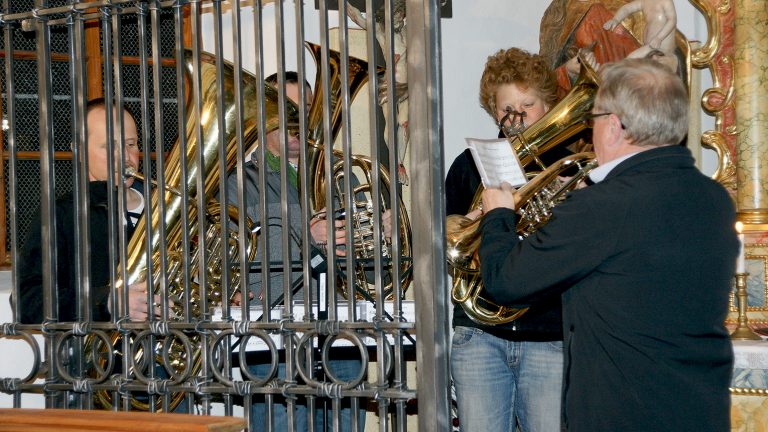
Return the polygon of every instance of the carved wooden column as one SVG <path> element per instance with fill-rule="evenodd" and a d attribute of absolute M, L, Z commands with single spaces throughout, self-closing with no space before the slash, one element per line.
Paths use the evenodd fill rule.
<path fill-rule="evenodd" d="M 768 38 L 765 24 L 768 20 L 768 3 L 764 0 L 736 0 L 734 6 L 735 17 L 734 46 L 734 55 L 735 77 L 734 84 L 736 107 L 736 153 L 737 207 L 740 220 L 748 225 L 765 225 L 757 230 L 764 231 L 768 226 L 768 196 L 768 117 L 768 71 L 765 67 L 768 63 Z"/>

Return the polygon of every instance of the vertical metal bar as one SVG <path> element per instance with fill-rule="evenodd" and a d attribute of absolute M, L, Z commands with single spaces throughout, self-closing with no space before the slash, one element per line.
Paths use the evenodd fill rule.
<path fill-rule="evenodd" d="M 40 131 L 41 217 L 41 231 L 43 262 L 43 296 L 44 322 L 58 320 L 58 294 L 56 289 L 57 269 L 57 259 L 56 244 L 57 232 L 55 224 L 55 200 L 54 137 L 52 97 L 52 88 L 50 40 L 50 30 L 44 18 L 36 17 L 35 22 L 38 68 L 37 72 L 38 86 Z M 46 344 L 46 356 L 50 365 L 56 364 L 57 353 L 54 348 L 56 336 L 55 332 L 46 332 L 45 336 Z M 58 391 L 46 392 L 46 408 L 62 407 L 63 402 Z M 52 382 L 58 379 L 56 367 L 49 367 L 46 374 L 46 380 Z M 36 0 L 35 4 L 36 10 L 47 7 L 47 0 Z"/>
<path fill-rule="evenodd" d="M 111 14 L 112 60 L 114 64 L 111 75 L 105 74 L 105 81 L 114 80 L 113 86 L 114 88 L 113 99 L 107 100 L 107 107 L 113 107 L 109 110 L 108 123 L 113 112 L 115 116 L 111 120 L 115 126 L 113 138 L 107 140 L 108 155 L 113 157 L 108 157 L 109 166 L 107 184 L 110 191 L 117 187 L 117 204 L 108 206 L 111 210 L 117 208 L 117 216 L 110 210 L 110 216 L 114 221 L 114 226 L 118 235 L 118 257 L 120 264 L 119 270 L 122 280 L 128 280 L 127 273 L 127 234 L 124 228 L 123 221 L 127 214 L 126 205 L 125 189 L 122 185 L 122 176 L 116 179 L 113 173 L 125 173 L 125 142 L 123 85 L 122 38 L 122 19 L 120 9 L 112 7 Z M 147 302 L 148 308 L 153 303 L 151 290 L 147 288 Z M 124 288 L 126 308 L 128 304 L 128 287 Z M 152 315 L 149 309 L 147 314 Z"/>
<path fill-rule="evenodd" d="M 186 85 L 192 86 L 191 75 L 188 84 L 184 79 L 187 75 L 186 51 L 184 45 L 184 20 L 185 10 L 188 6 L 186 2 L 178 1 L 174 3 L 174 15 L 176 70 L 178 141 L 180 155 L 186 155 L 188 149 L 187 132 L 187 116 L 191 107 L 186 105 L 190 100 Z M 181 300 L 183 304 L 185 321 L 190 323 L 190 306 L 189 297 L 191 282 L 190 260 L 185 258 L 182 262 L 181 282 L 183 289 L 183 296 Z M 179 158 L 181 194 L 180 205 L 182 209 L 189 209 L 188 189 L 188 167 L 186 158 Z M 182 256 L 190 257 L 190 238 L 188 229 L 181 229 L 182 246 Z M 165 190 L 165 183 L 163 158 L 158 158 L 158 176 L 160 192 Z M 158 205 L 161 233 L 165 233 L 165 207 L 163 199 L 158 199 Z M 182 227 L 189 227 L 188 211 L 180 211 L 180 223 Z M 187 404 L 191 407 L 194 401 L 192 393 L 187 393 Z M 162 244 L 165 244 L 165 235 L 161 234 Z M 152 252 L 148 245 L 147 254 Z M 158 155 L 164 152 L 158 149 Z"/>
<path fill-rule="evenodd" d="M 346 271 L 347 298 L 348 316 L 350 320 L 355 321 L 355 299 L 357 294 L 355 252 L 355 214 L 357 210 L 354 205 L 355 199 L 352 178 L 352 158 L 350 114 L 351 107 L 348 40 L 348 23 L 345 12 L 347 5 L 346 0 L 339 0 L 338 4 L 339 16 L 338 41 L 339 45 L 341 90 L 340 96 L 341 132 L 342 143 L 343 179 L 343 201 L 340 205 L 346 209 L 345 238 L 347 254 L 344 259 Z M 330 136 L 326 142 L 332 148 L 335 144 Z"/>
<path fill-rule="evenodd" d="M 150 15 L 152 59 L 152 99 L 154 103 L 155 147 L 155 165 L 159 174 L 164 172 L 165 129 L 163 125 L 163 96 L 161 67 L 162 63 L 160 49 L 160 11 L 159 2 L 155 0 L 148 5 L 143 2 L 138 4 L 139 55 L 141 76 L 141 121 L 143 125 L 150 125 L 149 100 L 150 102 L 147 50 L 147 24 L 146 20 L 147 6 L 149 6 Z M 165 215 L 165 199 L 157 199 L 157 211 L 161 215 L 157 220 L 159 226 L 156 231 L 152 229 L 152 213 L 146 210 L 152 208 L 151 202 L 152 196 L 150 182 L 144 184 L 145 233 L 146 237 L 147 291 L 152 293 L 160 291 L 160 308 L 161 320 L 167 321 L 171 318 L 169 312 L 168 269 L 168 248 L 159 248 L 159 269 L 155 269 L 152 245 L 152 235 L 158 235 L 160 244 L 166 244 Z M 150 171 L 146 179 L 153 178 L 151 171 L 150 144 L 149 126 L 142 128 L 142 142 L 144 146 L 144 172 Z M 158 197 L 164 196 L 165 186 L 165 176 L 158 174 Z M 167 412 L 173 393 L 164 393 L 163 398 L 163 411 Z M 154 368 L 150 372 L 150 377 L 156 377 Z M 179 136 L 183 135 L 183 129 L 179 129 Z M 152 313 L 150 320 L 154 320 L 154 313 Z"/>
<path fill-rule="evenodd" d="M 259 168 L 258 189 L 263 196 L 259 200 L 259 210 L 261 230 L 258 241 L 261 252 L 261 299 L 263 309 L 262 322 L 270 322 L 270 317 L 268 312 L 271 304 L 270 263 L 270 231 L 266 190 L 268 186 L 266 182 L 266 145 L 259 145 L 256 152 L 256 163 Z M 264 86 L 264 74 L 263 5 L 261 0 L 257 0 L 254 6 L 254 24 L 256 60 L 256 81 Z M 266 120 L 264 92 L 261 87 L 257 97 L 258 127 L 258 140 L 261 144 L 266 142 Z M 272 396 L 267 395 L 268 403 Z M 267 410 L 268 418 L 271 410 Z M 240 184 L 245 183 L 242 178 Z"/>
<path fill-rule="evenodd" d="M 73 10 L 67 18 L 67 22 L 70 42 L 70 58 L 71 96 L 72 142 L 74 177 L 73 199 L 76 204 L 74 211 L 74 220 L 78 222 L 74 226 L 76 256 L 75 257 L 75 270 L 77 285 L 77 294 L 78 316 L 81 321 L 90 322 L 92 318 L 92 309 L 90 269 L 90 246 L 89 205 L 87 169 L 87 151 L 82 145 L 86 131 L 84 127 L 85 103 L 84 35 L 83 25 L 79 13 Z M 81 341 L 79 337 L 75 342 L 77 376 L 82 373 L 85 367 Z M 92 404 L 92 395 L 88 394 L 78 399 L 79 408 L 90 408 Z"/>
<path fill-rule="evenodd" d="M 154 143 L 155 155 L 155 171 L 157 173 L 158 191 L 165 191 L 164 161 L 165 157 L 165 136 L 163 116 L 164 110 L 162 80 L 162 64 L 160 42 L 160 17 L 161 9 L 158 0 L 154 0 L 149 4 L 151 32 L 152 78 L 153 82 L 152 95 L 154 103 L 154 123 L 155 139 Z M 151 237 L 154 233 L 152 232 L 149 212 L 145 212 L 145 219 L 149 222 L 145 224 L 147 240 L 147 279 L 151 287 L 158 283 L 163 294 L 163 320 L 167 319 L 165 298 L 168 294 L 168 258 L 166 248 L 160 248 L 159 275 L 159 280 L 154 280 L 155 275 L 150 265 L 152 249 Z M 144 158 L 143 163 L 145 175 L 151 175 L 150 168 L 152 163 L 151 154 L 151 144 L 149 138 L 148 128 L 144 128 L 146 134 L 143 138 L 144 150 Z M 160 226 L 157 233 L 160 237 L 159 244 L 166 244 L 165 217 L 159 217 Z M 148 87 L 142 87 L 142 114 L 148 109 L 147 105 L 149 100 Z M 151 208 L 151 187 L 145 185 L 144 191 L 145 209 Z M 165 200 L 158 199 L 158 211 L 161 215 L 165 215 Z M 179 108 L 182 112 L 183 101 L 177 98 Z M 178 57 L 178 64 L 183 64 L 182 57 Z M 185 134 L 180 128 L 179 139 Z M 149 119 L 143 120 L 144 124 L 149 124 Z"/>
<path fill-rule="evenodd" d="M 11 279 L 13 292 L 12 301 L 12 309 L 15 313 L 14 319 L 18 321 L 21 302 L 18 276 L 19 266 L 19 244 L 17 206 L 18 195 L 17 176 L 16 110 L 15 92 L 15 66 L 13 36 L 15 25 L 11 23 L 4 23 L 3 28 L 4 46 L 5 50 L 6 98 L 6 115 L 5 120 L 7 127 L 3 132 L 7 138 L 9 158 L 9 213 L 11 217 L 10 225 L 11 231 L 11 264 L 12 268 Z M 10 0 L 3 0 L 3 11 L 10 12 Z M 14 408 L 20 407 L 20 399 L 18 405 L 14 394 Z"/>
<path fill-rule="evenodd" d="M 447 286 L 447 273 L 445 263 L 445 240 L 443 178 L 443 138 L 442 93 L 439 4 L 437 0 L 406 0 L 409 27 L 407 36 L 409 92 L 409 127 L 412 141 L 413 202 L 422 203 L 421 208 L 427 210 L 414 213 L 414 286 L 417 309 L 416 330 L 418 335 L 417 346 L 417 393 L 419 401 L 419 431 L 444 431 L 450 428 L 448 350 L 447 289 L 434 289 Z"/>
<path fill-rule="evenodd" d="M 190 26 L 199 31 L 199 4 L 194 2 L 186 3 L 178 1 L 175 5 L 175 30 L 176 40 L 177 98 L 180 102 L 178 106 L 178 143 L 181 155 L 188 155 L 188 141 L 187 118 L 191 111 L 196 112 L 194 106 L 187 105 L 193 103 L 192 96 L 194 92 L 193 87 L 199 87 L 199 78 L 195 79 L 192 75 L 196 75 L 199 70 L 199 62 L 195 63 L 193 74 L 187 75 L 187 57 L 184 45 L 184 8 L 190 7 L 194 13 L 190 15 L 190 20 L 195 22 Z M 190 260 L 184 258 L 182 265 L 183 304 L 185 321 L 190 323 L 191 313 L 190 303 L 191 281 L 191 269 Z M 190 208 L 189 197 L 189 161 L 184 158 L 180 158 L 180 162 L 181 208 L 186 209 Z M 182 229 L 181 233 L 182 239 L 182 256 L 187 257 L 191 256 L 190 249 L 190 240 L 189 229 Z M 180 211 L 180 222 L 182 227 L 190 227 L 190 219 L 187 211 Z M 164 220 L 166 215 L 162 211 L 159 216 Z M 189 76 L 189 82 L 185 82 L 184 78 Z M 197 38 L 199 33 L 193 33 Z M 161 173 L 161 182 L 163 177 Z"/>
<path fill-rule="evenodd" d="M 234 1 L 231 10 L 233 52 L 234 100 L 236 123 L 235 138 L 237 143 L 236 172 L 238 189 L 236 202 L 238 207 L 238 214 L 241 215 L 238 225 L 238 237 L 240 241 L 238 245 L 239 266 L 240 272 L 242 304 L 246 304 L 246 299 L 248 295 L 249 265 L 245 240 L 247 233 L 245 218 L 247 214 L 244 190 L 242 187 L 244 180 L 242 168 L 245 162 L 244 132 L 243 128 L 244 114 L 242 48 L 241 10 L 240 2 Z M 221 181 L 223 186 L 221 194 L 222 200 L 222 206 L 228 205 L 227 180 L 229 174 L 224 170 Z M 228 312 L 229 308 L 227 304 L 221 304 L 225 312 L 222 316 L 230 316 Z M 245 311 L 241 310 L 241 320 L 247 319 Z M 232 274 L 228 268 L 226 274 Z"/>
<path fill-rule="evenodd" d="M 201 122 L 203 111 L 203 104 L 201 68 L 201 51 L 199 39 L 192 44 L 193 58 L 192 89 L 194 118 L 198 120 L 195 127 L 196 147 L 195 162 L 197 166 L 196 186 L 197 228 L 197 259 L 199 271 L 195 275 L 199 282 L 199 294 L 201 299 L 205 297 L 205 291 L 208 284 L 208 274 L 203 269 L 209 259 L 205 238 L 207 227 L 206 215 L 205 178 L 205 155 L 203 149 L 204 145 Z M 201 4 L 199 0 L 191 1 L 192 9 L 192 35 L 201 35 Z M 211 409 L 210 398 L 203 398 L 203 412 L 208 415 Z M 203 333 L 201 337 L 202 349 L 202 355 L 207 355 L 207 340 Z"/>
<path fill-rule="evenodd" d="M 323 89 L 320 102 L 315 97 L 315 103 L 319 102 L 322 104 L 323 124 L 322 140 L 324 157 L 324 163 L 322 168 L 325 181 L 325 190 L 324 190 L 326 210 L 327 255 L 328 263 L 327 273 L 320 276 L 326 280 L 319 282 L 325 284 L 325 298 L 318 298 L 318 304 L 326 303 L 327 316 L 318 316 L 318 320 L 327 320 L 332 321 L 336 320 L 335 286 L 337 279 L 337 263 L 335 251 L 337 247 L 334 233 L 335 229 L 334 218 L 336 204 L 334 198 L 332 169 L 333 163 L 332 121 L 331 80 L 331 70 L 329 58 L 329 28 L 328 5 L 325 0 L 320 0 L 320 33 L 321 59 L 319 67 L 321 81 L 319 86 Z M 318 336 L 318 346 L 322 345 L 323 339 Z"/>
<path fill-rule="evenodd" d="M 397 84 L 395 53 L 394 30 L 395 9 L 393 0 L 385 0 L 386 13 L 384 21 L 385 43 L 383 49 L 386 48 L 385 56 L 388 67 L 386 73 L 387 111 L 384 115 L 387 120 L 387 143 L 389 143 L 389 155 L 390 199 L 389 208 L 392 209 L 391 222 L 393 227 L 400 227 L 400 221 L 399 206 L 401 194 L 401 186 L 399 178 L 399 162 L 397 158 L 399 151 L 397 111 L 398 111 L 396 90 Z M 392 277 L 394 285 L 392 293 L 393 303 L 393 317 L 402 317 L 402 308 L 403 288 L 399 282 L 403 277 L 402 272 L 403 264 L 402 247 L 399 235 L 393 233 L 392 242 Z M 394 377 L 392 386 L 400 391 L 406 387 L 406 363 L 403 351 L 403 332 L 397 332 L 394 341 Z M 394 429 L 400 431 L 406 429 L 406 399 L 398 398 L 395 402 L 395 407 Z"/>
<path fill-rule="evenodd" d="M 216 108 L 218 131 L 218 164 L 222 205 L 226 205 L 226 191 L 227 155 L 229 144 L 226 137 L 227 133 L 226 127 L 224 94 L 225 89 L 224 57 L 222 23 L 222 11 L 221 0 L 213 0 L 214 50 L 216 57 L 215 65 L 217 78 Z M 230 269 L 228 250 L 229 227 L 226 207 L 222 207 L 221 212 L 220 234 L 221 238 L 221 265 L 225 276 L 229 275 Z M 204 333 L 200 335 L 202 344 L 203 368 L 201 374 L 203 379 L 207 381 L 211 380 L 212 376 L 208 362 L 209 354 L 208 334 Z M 208 294 L 209 290 L 207 285 L 201 285 L 200 298 L 201 311 L 204 317 L 208 315 L 209 309 Z M 208 267 L 209 259 L 214 257 L 205 256 L 201 254 L 200 271 L 205 272 Z M 224 294 L 229 292 L 229 277 L 224 277 L 220 288 Z M 202 215 L 207 216 L 207 202 L 205 207 L 199 210 Z M 206 404 L 210 403 L 210 395 L 204 394 L 203 399 Z M 201 141 L 198 145 L 201 155 L 203 150 L 203 144 Z M 198 191 L 199 196 L 206 194 L 201 187 Z M 200 236 L 205 235 L 206 230 L 201 226 Z M 205 246 L 207 252 L 208 247 L 201 243 L 201 247 Z M 201 174 L 203 165 L 201 162 Z"/>
<path fill-rule="evenodd" d="M 350 92 L 348 22 L 346 14 L 347 0 L 339 0 L 338 5 L 338 19 L 339 23 L 338 34 L 339 41 L 341 92 L 340 96 L 341 112 L 341 124 L 343 159 L 343 195 L 344 201 L 342 205 L 346 210 L 346 246 L 347 254 L 345 258 L 347 294 L 347 314 L 349 321 L 356 321 L 357 276 L 355 246 L 355 229 L 357 225 L 355 220 L 357 209 L 355 205 L 356 199 L 353 186 L 351 129 L 351 97 Z M 333 431 L 340 431 L 341 425 L 341 398 L 332 398 Z M 352 398 L 350 407 L 353 430 L 357 430 L 357 409 L 360 401 L 356 398 Z M 329 137 L 326 141 L 328 146 L 334 147 L 333 137 Z M 335 310 L 336 306 L 334 301 L 334 319 L 338 320 L 338 315 Z M 368 288 L 364 286 L 360 286 L 364 290 Z M 322 361 L 329 361 L 326 357 Z"/>
<path fill-rule="evenodd" d="M 379 201 L 381 180 L 378 142 L 379 144 L 379 118 L 376 112 L 379 108 L 378 99 L 379 86 L 376 57 L 377 39 L 377 28 L 375 20 L 375 8 L 373 0 L 366 0 L 366 9 L 367 48 L 368 56 L 369 106 L 370 136 L 370 152 L 372 160 L 373 170 L 372 174 L 373 186 L 372 196 L 374 197 L 373 210 L 376 215 L 374 228 L 374 232 L 381 232 L 380 217 L 382 203 Z M 377 252 L 374 256 L 375 280 L 376 304 L 376 319 L 380 320 L 384 317 L 385 296 L 382 278 L 383 266 L 381 254 L 382 246 L 379 235 L 375 235 L 374 244 Z M 386 363 L 383 359 L 386 351 L 386 334 L 379 330 L 376 334 L 377 364 L 377 388 L 383 389 L 388 388 Z M 387 419 L 387 413 L 390 399 L 382 396 L 378 401 L 378 414 L 380 419 Z M 389 423 L 385 420 L 379 422 L 379 431 L 384 432 L 388 430 Z M 388 16 L 391 15 L 391 1 L 385 1 L 383 6 Z M 397 236 L 397 225 L 393 225 L 393 237 Z M 392 213 L 397 212 L 397 207 L 392 207 Z"/>
<path fill-rule="evenodd" d="M 306 100 L 306 93 L 304 87 L 308 81 L 306 74 L 306 50 L 304 44 L 305 37 L 304 14 L 304 4 L 300 2 L 294 2 L 297 61 L 297 69 L 299 84 L 302 91 L 299 92 L 299 140 L 302 144 L 300 148 L 300 162 L 298 170 L 299 191 L 306 191 L 299 194 L 299 198 L 301 209 L 301 227 L 300 232 L 302 240 L 301 250 L 304 268 L 310 268 L 310 260 L 312 256 L 312 239 L 309 227 L 311 208 L 310 194 L 314 192 L 309 190 L 309 171 L 307 153 L 308 133 L 307 129 L 308 107 L 312 101 Z M 314 290 L 308 288 L 312 286 L 312 273 L 306 270 L 303 274 L 303 286 L 306 287 L 303 291 L 305 305 L 313 305 Z M 312 307 L 305 307 L 305 320 L 313 319 L 314 313 Z"/>
<path fill-rule="evenodd" d="M 325 179 L 325 196 L 327 223 L 327 232 L 328 270 L 325 276 L 326 299 L 319 298 L 317 302 L 321 303 L 327 300 L 327 307 L 328 313 L 327 320 L 336 320 L 335 286 L 337 279 L 337 260 L 334 252 L 337 247 L 334 234 L 335 228 L 333 216 L 337 206 L 334 199 L 333 178 L 332 168 L 333 164 L 332 120 L 331 81 L 331 69 L 329 59 L 329 33 L 328 6 L 325 0 L 320 0 L 320 34 L 321 58 L 320 71 L 322 94 L 322 100 L 323 124 L 323 146 L 324 158 L 323 175 Z"/>
<path fill-rule="evenodd" d="M 259 168 L 258 173 L 259 207 L 261 231 L 258 240 L 258 246 L 261 250 L 261 264 L 260 282 L 262 311 L 261 322 L 266 323 L 270 321 L 270 308 L 272 300 L 271 291 L 270 253 L 271 249 L 270 233 L 271 229 L 269 222 L 267 184 L 266 178 L 267 166 L 266 145 L 259 145 L 256 151 L 256 163 Z M 265 85 L 264 76 L 263 1 L 257 0 L 254 5 L 254 32 L 255 40 L 254 46 L 256 53 L 256 80 L 261 86 Z M 259 87 L 257 100 L 258 124 L 258 140 L 261 144 L 266 142 L 266 119 L 265 94 L 263 87 Z M 270 392 L 264 395 L 266 419 L 256 419 L 263 422 L 268 431 L 273 430 L 274 424 L 273 412 L 274 402 L 274 397 Z M 241 179 L 241 188 L 243 183 Z"/>
<path fill-rule="evenodd" d="M 70 41 L 70 57 L 69 70 L 71 79 L 70 86 L 71 95 L 72 143 L 74 180 L 73 199 L 76 204 L 74 211 L 74 221 L 89 221 L 87 189 L 87 154 L 82 145 L 85 133 L 83 120 L 84 110 L 83 100 L 86 96 L 83 91 L 81 76 L 84 72 L 80 61 L 83 57 L 82 33 L 77 32 L 77 13 L 73 13 L 68 18 L 67 22 Z M 74 227 L 75 249 L 77 253 L 75 257 L 75 270 L 77 285 L 77 313 L 81 320 L 90 320 L 90 306 L 87 300 L 90 286 L 89 255 L 89 228 L 88 223 L 77 223 Z"/>
<path fill-rule="evenodd" d="M 236 1 L 232 3 L 231 12 L 232 43 L 233 49 L 233 82 L 235 117 L 236 162 L 235 166 L 238 178 L 243 176 L 242 168 L 244 163 L 244 106 L 243 87 L 241 13 L 240 3 Z M 237 265 L 240 273 L 240 282 L 241 306 L 245 303 L 245 299 L 248 295 L 249 267 L 246 244 L 248 229 L 246 225 L 246 204 L 242 184 L 239 180 L 237 198 L 239 220 L 237 232 L 240 240 L 238 244 L 238 257 L 237 262 L 223 268 L 226 279 L 230 279 L 232 272 L 231 265 Z M 220 170 L 221 178 L 220 182 L 222 186 L 220 195 L 223 209 L 222 220 L 230 221 L 223 218 L 224 212 L 229 205 L 228 198 L 229 194 L 227 190 L 229 173 L 224 165 Z M 231 287 L 228 283 L 223 291 L 222 317 L 231 317 L 229 305 L 230 291 Z M 233 397 L 229 394 L 225 394 L 225 415 L 233 415 Z M 225 376 L 231 379 L 232 373 L 232 367 L 231 356 L 224 357 Z M 228 235 L 229 223 L 222 223 L 222 242 L 226 241 Z M 247 316 L 245 311 L 241 309 L 240 321 L 246 320 Z M 244 411 L 250 411 L 250 405 L 243 402 Z M 227 336 L 226 344 L 231 347 L 231 338 Z M 249 245 L 253 248 L 257 245 Z"/>
<path fill-rule="evenodd" d="M 149 85 L 149 63 L 147 53 L 148 40 L 147 29 L 147 14 L 148 6 L 146 1 L 141 1 L 136 4 L 136 11 L 138 38 L 140 96 L 140 112 L 142 128 L 140 132 L 141 136 L 141 142 L 147 148 L 150 142 Z M 147 305 L 148 320 L 152 323 L 156 320 L 154 304 L 154 296 L 156 291 L 155 270 L 155 264 L 152 256 L 148 255 L 146 261 L 146 290 L 149 297 Z M 160 298 L 161 320 L 168 320 L 168 291 L 162 291 Z M 157 407 L 157 395 L 151 394 L 148 400 L 150 412 L 155 412 Z M 162 396 L 162 409 L 167 412 L 170 401 L 169 393 L 165 392 Z M 148 378 L 152 379 L 156 378 L 156 366 L 154 358 L 150 357 L 153 363 L 148 372 Z M 146 232 L 147 238 L 146 245 L 149 250 L 152 244 L 152 233 L 150 229 Z M 146 218 L 145 229 L 151 226 L 151 218 Z M 153 28 L 153 42 L 157 37 L 158 28 Z M 150 184 L 145 184 L 145 196 L 149 194 Z M 149 152 L 145 151 L 144 160 L 149 162 Z M 154 337 L 150 337 L 149 346 L 154 346 Z M 157 94 L 155 94 L 155 103 L 156 109 L 158 104 Z M 153 63 L 153 70 L 157 69 L 160 65 Z M 125 173 L 124 168 L 121 164 L 120 173 Z M 148 169 L 151 165 L 147 162 L 144 166 Z M 126 211 L 123 217 L 129 218 Z M 159 248 L 163 253 L 165 248 Z M 122 186 L 119 190 L 126 190 Z M 145 204 L 145 209 L 150 207 Z M 152 23 L 157 24 L 153 19 Z M 144 202 L 149 203 L 149 199 Z"/>
<path fill-rule="evenodd" d="M 280 200 L 281 222 L 284 228 L 281 233 L 283 276 L 283 319 L 293 318 L 292 309 L 293 304 L 292 285 L 292 278 L 294 271 L 292 256 L 291 234 L 293 228 L 289 200 L 290 195 L 288 177 L 288 170 L 293 168 L 289 166 L 288 147 L 287 100 L 285 74 L 286 70 L 285 51 L 285 20 L 283 2 L 278 0 L 275 4 L 275 27 L 277 46 L 276 52 L 277 60 L 278 115 L 281 152 L 278 156 L 280 160 Z M 288 384 L 294 384 L 295 366 L 293 359 L 294 345 L 292 339 L 286 338 L 285 351 L 285 379 Z M 290 396 L 286 397 L 287 425 L 289 430 L 294 430 L 296 426 L 296 399 Z M 304 90 L 303 83 L 297 83 L 300 95 Z"/>
<path fill-rule="evenodd" d="M 306 100 L 305 86 L 308 81 L 306 75 L 306 49 L 304 45 L 305 36 L 304 15 L 304 5 L 300 2 L 294 2 L 298 84 L 300 90 L 298 94 L 299 116 L 299 132 L 300 152 L 298 169 L 299 197 L 301 212 L 300 218 L 301 252 L 304 270 L 311 268 L 309 261 L 312 257 L 312 238 L 310 230 L 310 213 L 312 212 L 310 196 L 315 192 L 309 189 L 309 176 L 315 174 L 309 172 L 308 155 L 308 126 L 309 104 L 313 102 Z M 314 300 L 314 286 L 311 272 L 305 270 L 302 275 L 303 280 L 304 322 L 315 320 L 313 301 L 320 301 L 320 299 Z M 314 431 L 316 427 L 314 414 L 317 402 L 316 397 L 312 395 L 306 395 L 308 429 Z M 313 354 L 310 349 L 305 361 L 311 369 L 313 362 Z M 299 367 L 294 363 L 292 367 Z M 290 349 L 294 349 L 293 344 Z"/>

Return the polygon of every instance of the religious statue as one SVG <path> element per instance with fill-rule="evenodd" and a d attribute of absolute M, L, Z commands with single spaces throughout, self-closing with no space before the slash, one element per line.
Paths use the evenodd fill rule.
<path fill-rule="evenodd" d="M 549 60 L 551 65 L 556 72 L 561 97 L 565 95 L 578 75 L 580 67 L 577 60 L 577 53 L 581 48 L 592 52 L 592 57 L 598 65 L 623 59 L 641 46 L 636 34 L 641 31 L 643 21 L 637 21 L 634 16 L 617 26 L 612 32 L 603 28 L 604 24 L 614 17 L 613 12 L 625 4 L 625 0 L 553 0 L 545 12 L 541 22 L 540 33 L 540 54 Z"/>
<path fill-rule="evenodd" d="M 659 50 L 663 55 L 655 58 L 675 71 L 677 67 L 675 52 L 676 47 L 675 34 L 677 18 L 675 8 L 672 0 L 635 0 L 619 8 L 613 18 L 604 24 L 604 30 L 614 30 L 622 20 L 641 11 L 646 23 L 643 40 L 644 45 L 628 55 L 628 57 L 642 58 L 650 54 L 654 50 Z"/>
<path fill-rule="evenodd" d="M 649 55 L 676 71 L 678 62 L 675 53 L 675 40 L 676 14 L 671 0 L 640 0 L 629 2 L 625 0 L 553 0 L 545 12 L 541 22 L 540 35 L 540 54 L 549 60 L 556 72 L 561 91 L 560 95 L 564 96 L 577 76 L 580 68 L 576 55 L 580 48 L 589 51 L 587 58 L 597 65 L 620 60 L 627 57 L 642 57 Z M 634 12 L 640 2 L 642 15 Z M 643 44 L 639 41 L 650 41 Z"/>

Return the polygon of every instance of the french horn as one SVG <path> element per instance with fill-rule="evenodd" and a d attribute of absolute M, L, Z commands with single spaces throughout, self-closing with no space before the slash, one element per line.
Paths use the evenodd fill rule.
<path fill-rule="evenodd" d="M 544 116 L 521 133 L 506 136 L 524 168 L 533 162 L 545 169 L 517 191 L 516 211 L 520 217 L 517 227 L 517 234 L 524 236 L 530 235 L 547 222 L 552 208 L 565 198 L 566 193 L 575 188 L 594 166 L 592 153 L 580 153 L 566 157 L 547 167 L 538 157 L 569 139 L 586 128 L 582 120 L 591 110 L 598 87 L 599 77 L 587 61 L 583 60 L 580 74 L 569 93 Z M 453 279 L 451 298 L 454 303 L 461 305 L 471 320 L 486 325 L 497 325 L 509 323 L 526 312 L 527 308 L 512 308 L 496 304 L 483 295 L 483 282 L 479 272 L 480 265 L 477 253 L 480 241 L 478 229 L 481 219 L 470 220 L 463 215 L 449 215 L 446 219 L 447 259 Z M 480 205 L 483 188 L 482 184 L 474 197 L 471 209 L 477 209 Z M 567 173 L 573 180 L 560 185 L 558 177 Z"/>
<path fill-rule="evenodd" d="M 356 176 L 352 192 L 353 209 L 342 209 L 348 221 L 353 224 L 355 268 L 350 270 L 354 274 L 355 286 L 349 287 L 347 281 L 347 270 L 338 264 L 337 291 L 348 299 L 352 294 L 359 298 L 370 300 L 376 298 L 373 270 L 374 257 L 376 252 L 374 236 L 380 235 L 382 247 L 380 252 L 385 261 L 383 280 L 385 297 L 389 297 L 398 283 L 404 293 L 409 286 L 412 276 L 411 228 L 407 211 L 399 193 L 398 200 L 399 225 L 392 228 L 392 233 L 399 236 L 400 251 L 399 272 L 394 271 L 394 263 L 399 261 L 391 254 L 391 241 L 373 229 L 373 201 L 378 200 L 384 210 L 392 191 L 392 184 L 387 169 L 378 166 L 380 177 L 379 196 L 374 196 L 373 171 L 376 167 L 369 158 L 359 155 L 351 155 L 351 170 Z M 327 144 L 332 146 L 341 126 L 342 109 L 341 98 L 341 58 L 338 52 L 329 50 L 329 75 L 330 88 L 326 90 L 321 86 L 322 80 L 320 64 L 321 46 L 308 42 L 304 43 L 318 65 L 316 79 L 316 88 L 307 123 L 308 135 L 308 146 L 307 157 L 310 175 L 308 185 L 312 215 L 329 206 L 326 200 L 326 178 L 324 170 L 325 155 L 324 149 Z M 351 101 L 368 80 L 368 63 L 351 56 L 348 61 L 349 92 Z M 331 178 L 334 195 L 342 205 L 346 201 L 343 154 L 335 149 Z M 329 92 L 331 135 L 330 140 L 324 136 L 323 123 L 323 95 L 325 91 Z M 397 281 L 394 276 L 396 272 L 400 275 Z"/>

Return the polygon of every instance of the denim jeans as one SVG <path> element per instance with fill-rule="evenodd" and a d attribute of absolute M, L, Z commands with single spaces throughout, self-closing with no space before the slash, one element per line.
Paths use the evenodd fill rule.
<path fill-rule="evenodd" d="M 545 342 L 509 341 L 496 337 L 476 328 L 457 326 L 452 339 L 451 370 L 456 392 L 460 430 L 467 432 L 483 431 L 514 432 L 518 424 L 522 432 L 560 432 L 561 396 L 563 369 L 563 349 L 561 341 Z"/>
<path fill-rule="evenodd" d="M 332 400 L 327 398 L 316 398 L 314 419 L 316 432 L 333 431 L 333 421 Z M 266 415 L 267 405 L 263 396 L 255 395 L 250 410 L 250 432 L 267 431 L 267 424 Z M 361 364 L 360 360 L 330 360 L 329 366 L 336 377 L 341 380 L 348 381 L 356 378 L 360 372 Z M 286 399 L 281 396 L 274 396 L 273 401 L 273 432 L 289 432 Z M 306 397 L 298 396 L 296 401 L 294 415 L 296 432 L 308 431 Z M 351 431 L 352 411 L 349 398 L 342 399 L 342 408 L 340 412 L 340 431 Z M 259 377 L 264 377 L 269 372 L 270 364 L 250 365 L 250 370 Z M 360 399 L 360 409 L 358 413 L 358 430 L 363 432 L 365 425 L 365 401 Z M 281 379 L 285 379 L 285 363 L 279 363 L 277 374 Z M 324 423 L 327 417 L 327 430 Z"/>

